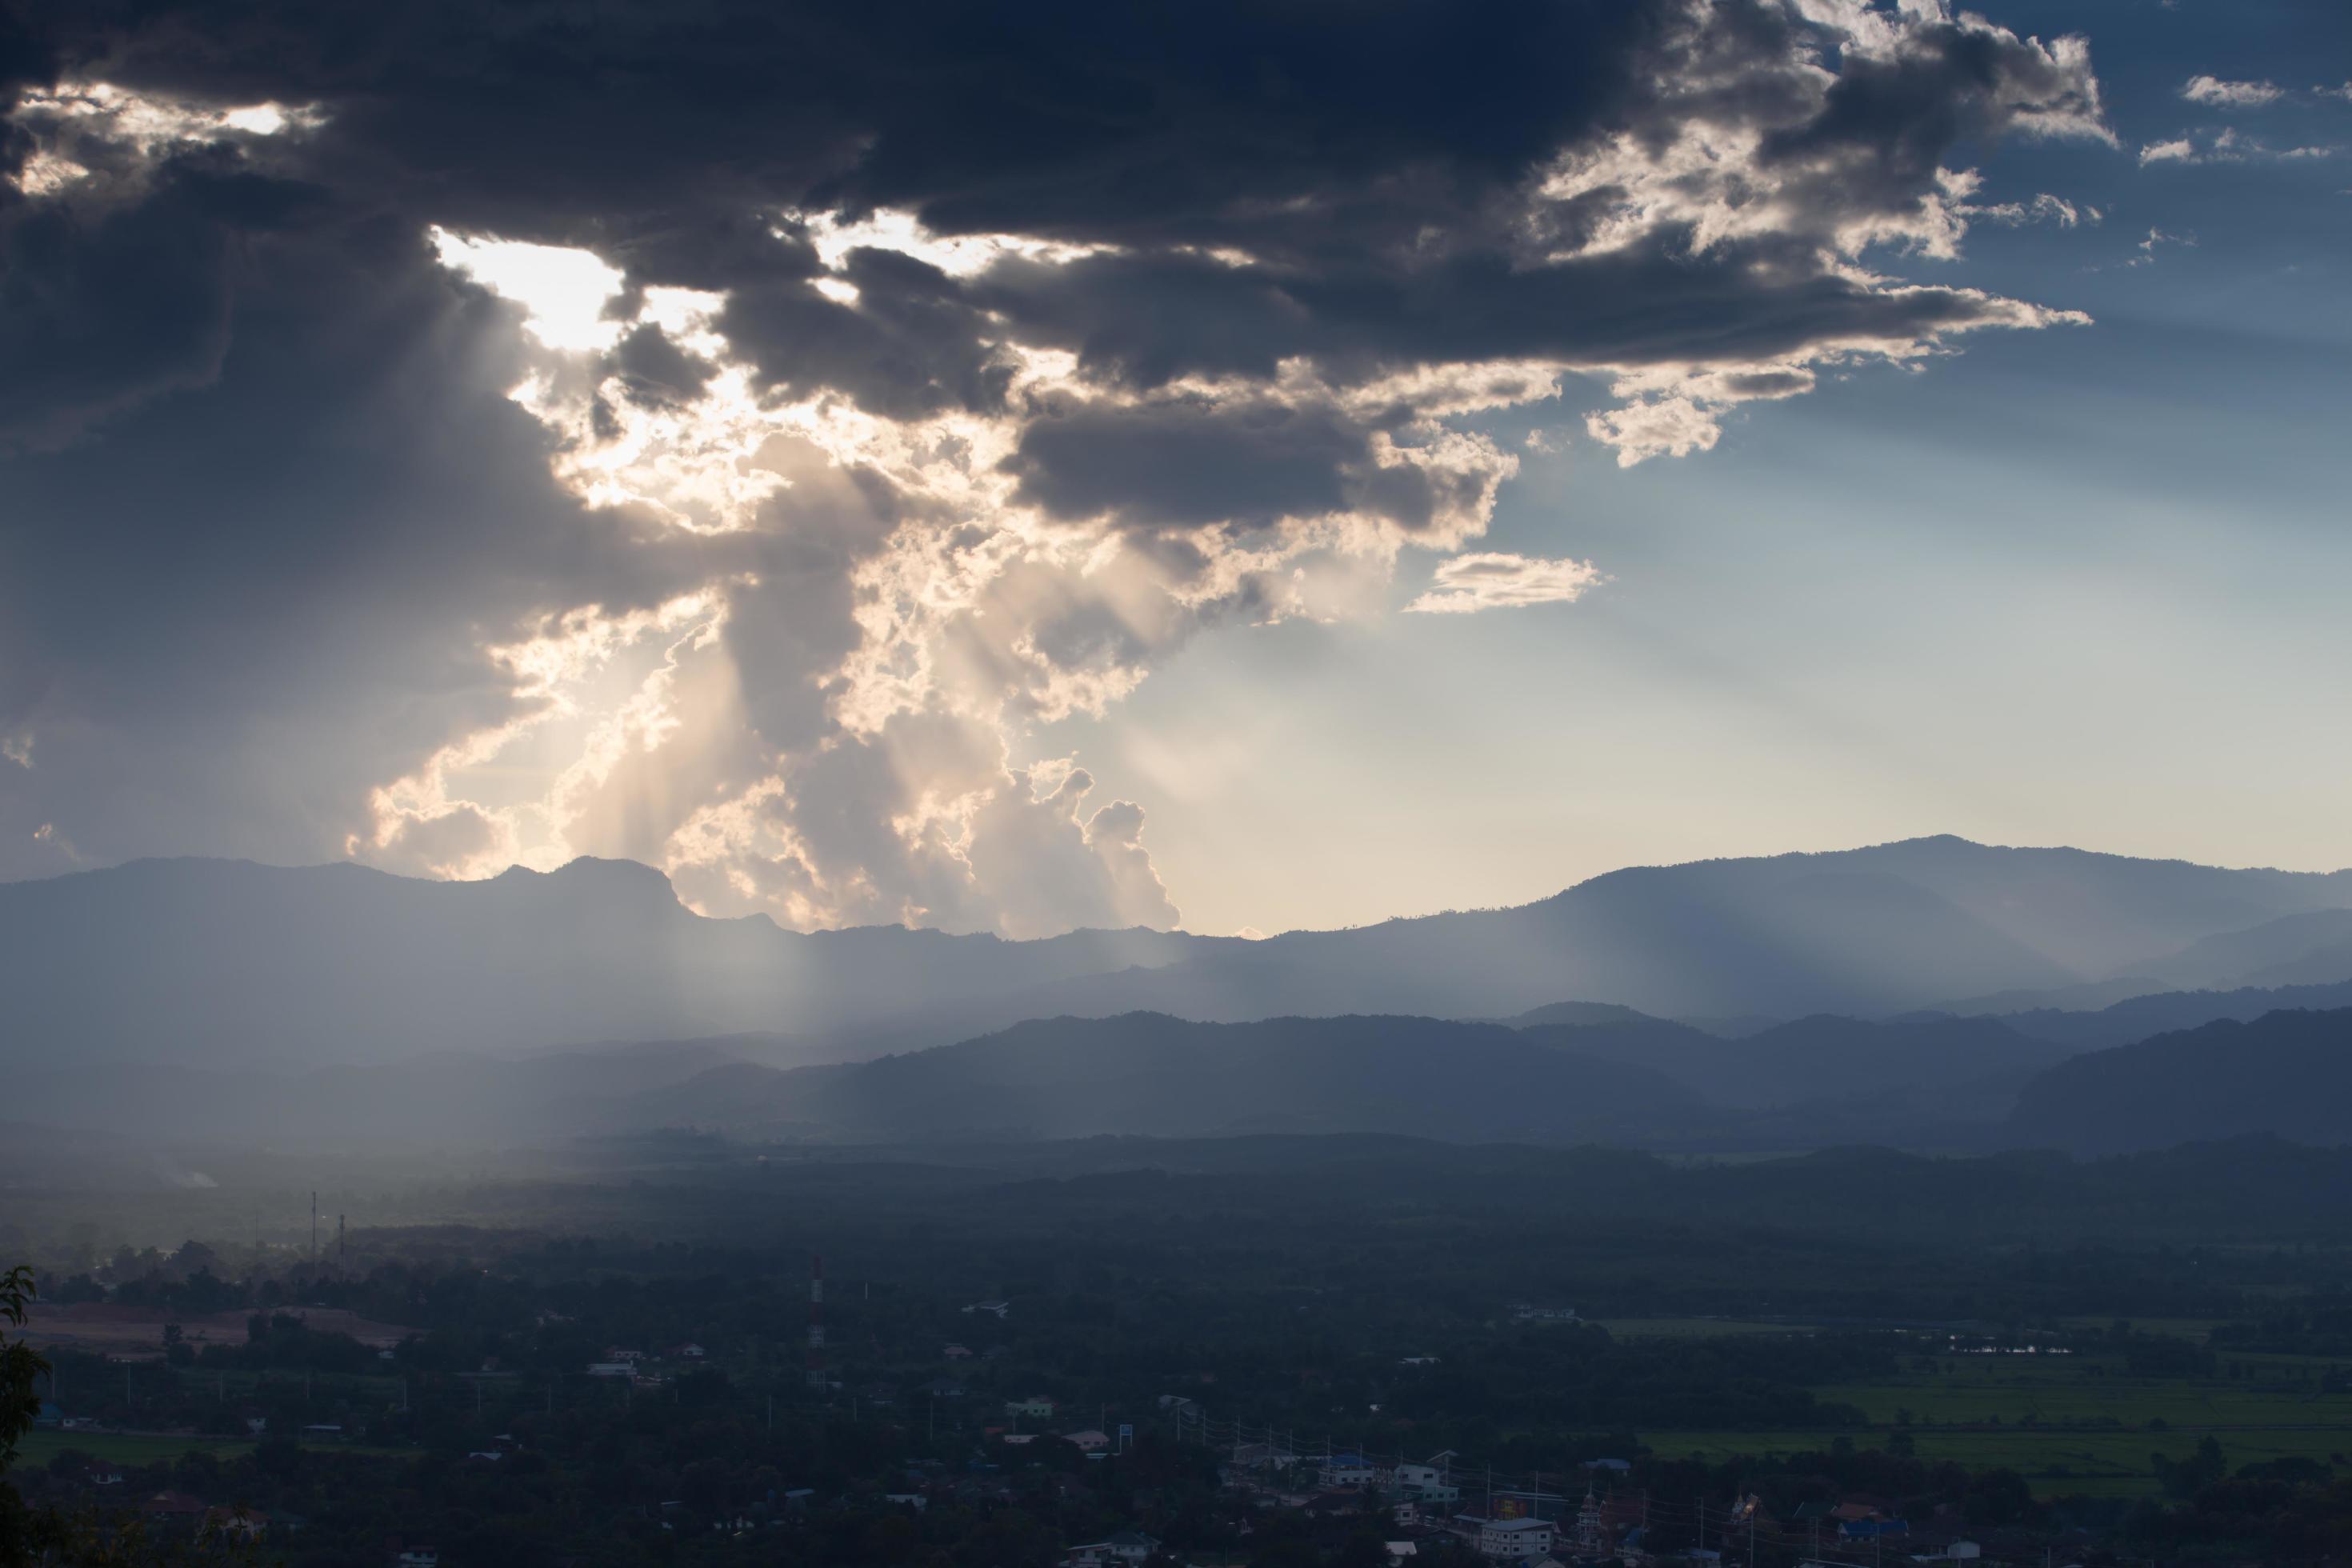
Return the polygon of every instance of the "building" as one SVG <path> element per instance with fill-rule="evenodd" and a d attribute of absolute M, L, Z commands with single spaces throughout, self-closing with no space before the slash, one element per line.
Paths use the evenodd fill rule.
<path fill-rule="evenodd" d="M 1318 1481 L 1321 1486 L 1334 1489 L 1359 1488 L 1373 1484 L 1377 1468 L 1362 1455 L 1347 1452 L 1327 1457 L 1321 1463 L 1318 1471 Z"/>
<path fill-rule="evenodd" d="M 1157 1539 L 1137 1531 L 1122 1531 L 1102 1542 L 1068 1548 L 1062 1561 L 1065 1568 L 1112 1568 L 1116 1565 L 1144 1563 L 1157 1551 L 1160 1543 Z"/>
<path fill-rule="evenodd" d="M 205 1527 L 217 1541 L 245 1543 L 258 1541 L 268 1530 L 268 1515 L 255 1513 L 246 1508 L 216 1507 L 208 1510 L 205 1516 Z"/>
<path fill-rule="evenodd" d="M 987 1313 L 1003 1321 L 1009 1315 L 1010 1302 L 1005 1300 L 988 1300 L 970 1304 L 961 1309 L 963 1313 L 969 1315 Z"/>
<path fill-rule="evenodd" d="M 1577 1516 L 1572 1537 L 1576 1550 L 1583 1555 L 1599 1556 L 1606 1547 L 1611 1531 L 1602 1510 L 1592 1491 L 1588 1489 Z"/>
<path fill-rule="evenodd" d="M 1090 1454 L 1107 1451 L 1110 1446 L 1110 1440 L 1105 1433 L 1096 1429 L 1085 1429 L 1062 1434 L 1064 1440 L 1075 1445 L 1084 1452 Z"/>
<path fill-rule="evenodd" d="M 208 1512 L 208 1506 L 200 1500 L 181 1492 L 166 1490 L 153 1494 L 140 1503 L 139 1513 L 152 1521 L 193 1523 L 201 1520 Z"/>
<path fill-rule="evenodd" d="M 1392 1474 L 1392 1487 L 1423 1508 L 1451 1512 L 1451 1506 L 1460 1501 L 1460 1489 L 1452 1482 L 1447 1468 L 1439 1461 L 1451 1456 L 1440 1456 L 1427 1463 L 1397 1465 Z"/>
<path fill-rule="evenodd" d="M 1003 1408 L 1008 1415 L 1049 1419 L 1053 1416 L 1055 1407 L 1055 1403 L 1049 1396 L 1033 1395 L 1023 1399 L 1005 1402 Z"/>
<path fill-rule="evenodd" d="M 1297 1455 L 1286 1446 L 1268 1442 L 1236 1443 L 1230 1461 L 1236 1467 L 1247 1468 L 1288 1468 L 1297 1463 Z"/>
<path fill-rule="evenodd" d="M 1524 1562 L 1549 1555 L 1554 1543 L 1555 1527 L 1551 1522 L 1529 1517 L 1507 1519 L 1474 1519 L 1476 1529 L 1474 1542 L 1480 1554 L 1497 1561 Z"/>

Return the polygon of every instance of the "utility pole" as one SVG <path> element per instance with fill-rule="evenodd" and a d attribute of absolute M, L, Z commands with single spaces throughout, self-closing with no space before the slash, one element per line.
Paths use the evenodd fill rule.
<path fill-rule="evenodd" d="M 318 1258 L 318 1195 L 316 1190 L 312 1190 L 310 1196 L 310 1260 L 313 1267 L 314 1276 Z"/>
<path fill-rule="evenodd" d="M 808 1327 L 806 1380 L 812 1389 L 824 1390 L 826 1382 L 824 1367 L 824 1331 L 822 1315 L 823 1288 L 821 1255 L 813 1254 L 811 1261 L 810 1306 Z"/>

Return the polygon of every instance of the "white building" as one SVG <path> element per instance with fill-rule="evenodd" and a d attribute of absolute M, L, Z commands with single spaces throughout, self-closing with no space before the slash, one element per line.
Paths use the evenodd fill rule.
<path fill-rule="evenodd" d="M 1373 1484 L 1377 1468 L 1363 1456 L 1353 1453 L 1342 1453 L 1327 1457 L 1318 1468 L 1318 1481 L 1321 1486 L 1334 1489 L 1359 1488 Z"/>
<path fill-rule="evenodd" d="M 1108 1541 L 1071 1547 L 1063 1559 L 1064 1568 L 1112 1568 L 1116 1565 L 1144 1563 L 1161 1543 L 1156 1539 L 1137 1531 L 1124 1531 L 1111 1536 Z"/>
<path fill-rule="evenodd" d="M 1479 1520 L 1476 1547 L 1482 1555 L 1499 1561 L 1526 1561 L 1549 1554 L 1554 1542 L 1555 1528 L 1551 1522 L 1533 1518 Z"/>

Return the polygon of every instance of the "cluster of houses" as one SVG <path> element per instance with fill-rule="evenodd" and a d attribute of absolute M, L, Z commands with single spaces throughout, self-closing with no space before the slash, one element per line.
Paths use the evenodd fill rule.
<path fill-rule="evenodd" d="M 1717 1564 L 1749 1536 L 1781 1543 L 1811 1542 L 1817 1551 L 1848 1552 L 1865 1545 L 1880 1562 L 1937 1563 L 1982 1561 L 1979 1546 L 1952 1535 L 1914 1531 L 1888 1500 L 1860 1496 L 1799 1507 L 1786 1521 L 1774 1518 L 1753 1494 L 1700 1520 L 1702 1545 L 1664 1548 L 1653 1528 L 1651 1500 L 1640 1490 L 1603 1489 L 1629 1467 L 1623 1460 L 1592 1460 L 1581 1501 L 1565 1493 L 1496 1487 L 1489 1479 L 1457 1472 L 1450 1451 L 1419 1463 L 1384 1463 L 1350 1451 L 1303 1458 L 1268 1441 L 1236 1446 L 1223 1469 L 1227 1486 L 1250 1495 L 1260 1507 L 1297 1509 L 1321 1514 L 1378 1514 L 1391 1525 L 1390 1555 L 1398 1563 L 1424 1554 L 1438 1542 L 1467 1547 L 1489 1561 L 1528 1568 L 1566 1568 L 1570 1564 Z M 1678 1518 L 1680 1540 L 1693 1535 L 1687 1518 Z"/>
<path fill-rule="evenodd" d="M 1023 1447 L 1056 1440 L 1072 1445 L 1090 1458 L 1107 1458 L 1116 1451 L 1111 1436 L 1097 1428 L 1083 1427 L 1059 1432 L 1018 1430 L 1023 1421 L 1051 1422 L 1056 1408 L 1054 1399 L 1044 1395 L 1033 1395 L 1003 1403 L 1004 1415 L 1014 1424 L 1012 1427 L 990 1426 L 983 1429 L 983 1436 L 1009 1447 Z M 1121 1427 L 1122 1439 L 1130 1435 L 1132 1429 Z"/>
<path fill-rule="evenodd" d="M 592 1377 L 629 1380 L 636 1387 L 659 1387 L 668 1380 L 655 1369 L 663 1363 L 689 1364 L 705 1360 L 707 1352 L 699 1344 L 689 1342 L 668 1348 L 658 1360 L 648 1358 L 645 1352 L 621 1347 L 607 1347 L 601 1360 L 587 1363 L 585 1373 Z M 494 1368 L 486 1363 L 484 1375 L 490 1375 Z"/>

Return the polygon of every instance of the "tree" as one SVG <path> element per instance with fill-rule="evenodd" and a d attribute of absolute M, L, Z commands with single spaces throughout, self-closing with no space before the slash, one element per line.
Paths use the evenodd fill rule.
<path fill-rule="evenodd" d="M 0 1333 L 0 1564 L 27 1560 L 35 1547 L 36 1521 L 5 1474 L 16 1463 L 18 1441 L 30 1427 L 39 1413 L 38 1380 L 49 1371 L 48 1363 L 20 1338 Z M 26 1321 L 28 1305 L 37 1289 L 30 1268 L 17 1266 L 0 1278 L 0 1320 L 8 1329 L 21 1331 Z"/>

